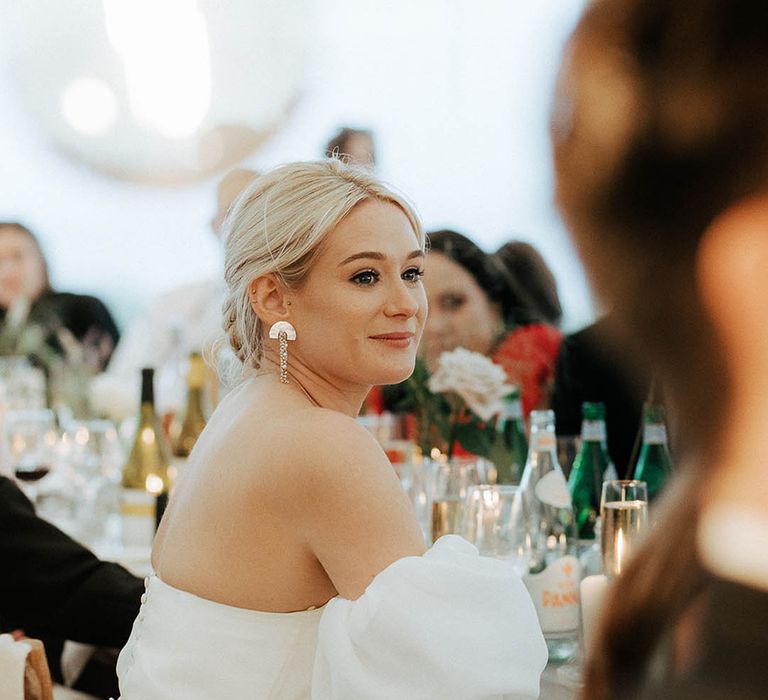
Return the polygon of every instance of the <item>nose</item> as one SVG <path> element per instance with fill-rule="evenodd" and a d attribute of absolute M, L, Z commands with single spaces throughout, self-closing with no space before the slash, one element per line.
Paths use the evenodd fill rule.
<path fill-rule="evenodd" d="M 402 316 L 409 318 L 415 316 L 418 312 L 422 303 L 420 290 L 400 281 L 394 287 L 388 297 L 384 310 L 386 315 L 391 316 Z"/>

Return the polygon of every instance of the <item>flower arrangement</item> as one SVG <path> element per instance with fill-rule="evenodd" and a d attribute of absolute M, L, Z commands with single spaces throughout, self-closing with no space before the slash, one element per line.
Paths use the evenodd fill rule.
<path fill-rule="evenodd" d="M 504 399 L 516 389 L 508 383 L 504 369 L 483 355 L 460 348 L 440 354 L 434 374 L 430 374 L 424 361 L 419 357 L 413 374 L 403 385 L 405 396 L 399 407 L 416 415 L 417 441 L 424 454 L 429 454 L 436 447 L 446 454 L 449 460 L 453 456 L 458 446 L 470 453 L 487 458 L 496 466 L 499 482 L 511 480 L 513 458 L 503 433 L 498 430 L 499 415 L 504 411 Z"/>

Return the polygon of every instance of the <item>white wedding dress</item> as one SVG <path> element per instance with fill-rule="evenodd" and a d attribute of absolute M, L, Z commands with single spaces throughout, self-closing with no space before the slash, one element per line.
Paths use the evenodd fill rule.
<path fill-rule="evenodd" d="M 357 601 L 334 598 L 322 608 L 292 613 L 270 613 L 237 608 L 212 602 L 169 586 L 156 577 L 150 577 L 130 639 L 119 657 L 118 668 L 122 700 L 273 700 L 525 700 L 539 697 L 539 678 L 547 662 L 547 651 L 532 602 L 520 578 L 503 562 L 479 556 L 475 547 L 457 536 L 445 536 L 421 557 L 404 557 L 381 572 Z"/>

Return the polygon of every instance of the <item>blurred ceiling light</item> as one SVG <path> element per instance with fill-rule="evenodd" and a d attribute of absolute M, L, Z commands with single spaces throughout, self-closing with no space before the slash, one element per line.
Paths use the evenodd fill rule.
<path fill-rule="evenodd" d="M 110 176 L 145 183 L 175 184 L 200 179 L 237 164 L 268 142 L 284 123 L 303 92 L 315 0 L 82 0 L 75 2 L 48 0 L 4 3 L 0 60 L 5 60 L 12 87 L 31 124 L 67 158 Z"/>
<path fill-rule="evenodd" d="M 114 124 L 117 116 L 117 101 L 113 92 L 107 84 L 100 80 L 92 78 L 82 77 L 75 80 L 66 85 L 61 94 L 60 101 L 60 107 L 62 115 L 69 125 L 79 133 L 90 136 L 105 134 Z"/>
<path fill-rule="evenodd" d="M 190 136 L 199 128 L 210 108 L 211 96 L 211 78 L 209 40 L 205 19 L 194 0 L 103 0 L 106 29 L 109 40 L 122 59 L 127 86 L 130 109 L 137 122 L 170 138 L 184 138 Z"/>

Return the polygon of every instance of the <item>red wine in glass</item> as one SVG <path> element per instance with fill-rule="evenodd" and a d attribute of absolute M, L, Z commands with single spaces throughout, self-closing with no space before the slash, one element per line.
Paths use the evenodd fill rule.
<path fill-rule="evenodd" d="M 50 465 L 35 465 L 37 466 L 25 467 L 17 467 L 15 470 L 15 477 L 21 481 L 28 482 L 34 482 L 38 481 L 48 474 L 51 468 Z"/>

